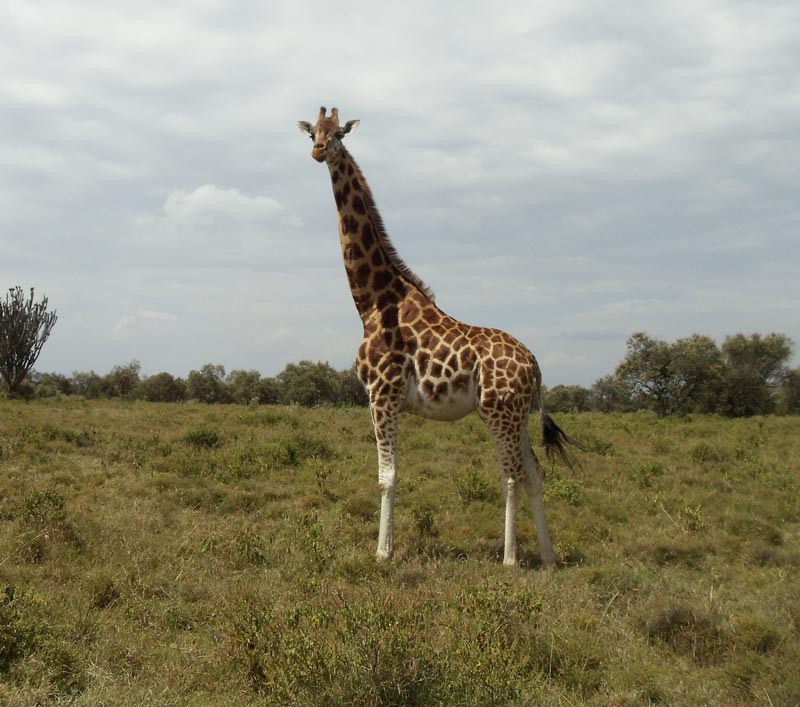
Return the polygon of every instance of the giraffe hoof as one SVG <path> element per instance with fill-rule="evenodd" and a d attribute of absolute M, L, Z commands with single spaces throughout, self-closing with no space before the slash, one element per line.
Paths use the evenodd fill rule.
<path fill-rule="evenodd" d="M 383 550 L 378 550 L 376 554 L 376 560 L 379 562 L 387 562 L 391 560 L 393 554 L 391 551 Z"/>
<path fill-rule="evenodd" d="M 552 568 L 558 567 L 559 563 L 559 559 L 557 555 L 553 554 L 552 555 L 542 556 L 541 558 L 543 567 L 547 569 Z"/>

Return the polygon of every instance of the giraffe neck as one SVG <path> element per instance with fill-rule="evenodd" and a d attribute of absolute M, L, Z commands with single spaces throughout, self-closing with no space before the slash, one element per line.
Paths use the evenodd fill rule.
<path fill-rule="evenodd" d="M 340 240 L 345 268 L 355 305 L 362 320 L 366 321 L 376 309 L 382 309 L 387 298 L 402 296 L 411 289 L 417 289 L 433 301 L 434 294 L 410 269 L 400 258 L 388 237 L 370 189 L 360 169 L 347 150 L 342 147 L 339 159 L 328 164 L 338 213 Z"/>

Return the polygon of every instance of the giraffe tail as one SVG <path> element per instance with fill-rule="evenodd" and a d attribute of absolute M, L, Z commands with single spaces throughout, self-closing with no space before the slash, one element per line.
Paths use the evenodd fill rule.
<path fill-rule="evenodd" d="M 540 379 L 537 386 L 537 391 L 542 428 L 542 441 L 548 458 L 553 459 L 557 454 L 569 468 L 574 468 L 575 462 L 574 458 L 569 452 L 567 445 L 571 445 L 582 451 L 586 451 L 583 444 L 563 431 L 559 426 L 545 410 Z"/>

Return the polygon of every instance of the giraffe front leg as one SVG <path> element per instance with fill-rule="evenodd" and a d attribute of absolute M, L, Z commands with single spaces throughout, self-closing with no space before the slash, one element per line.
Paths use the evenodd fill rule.
<path fill-rule="evenodd" d="M 376 556 L 379 561 L 392 559 L 394 549 L 393 536 L 395 496 L 398 478 L 396 456 L 397 427 L 398 423 L 397 414 L 392 410 L 381 409 L 373 406 L 372 415 L 377 445 L 378 457 L 378 481 L 381 494 L 381 503 L 378 542 Z"/>

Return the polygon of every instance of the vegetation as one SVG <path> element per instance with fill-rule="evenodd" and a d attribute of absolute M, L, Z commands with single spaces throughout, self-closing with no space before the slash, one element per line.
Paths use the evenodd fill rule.
<path fill-rule="evenodd" d="M 501 567 L 503 510 L 492 443 L 475 415 L 452 425 L 405 417 L 401 426 L 401 480 L 397 513 L 397 557 L 390 565 L 373 561 L 378 511 L 374 442 L 367 410 L 353 408 L 176 404 L 73 398 L 0 402 L 0 704 L 145 705 L 645 705 L 649 704 L 788 705 L 800 703 L 800 477 L 800 420 L 796 417 L 659 417 L 655 414 L 562 414 L 558 422 L 593 447 L 576 471 L 548 467 L 546 492 L 550 524 L 564 568 L 540 570 L 530 514 L 520 513 L 521 570 Z"/>
<path fill-rule="evenodd" d="M 344 406 L 367 406 L 367 398 L 353 367 L 342 371 L 336 370 L 326 362 L 303 361 L 289 365 L 275 377 L 262 377 L 258 371 L 236 369 L 227 374 L 223 365 L 206 364 L 199 370 L 192 370 L 185 380 L 164 371 L 148 377 L 141 377 L 141 363 L 135 360 L 127 364 L 114 367 L 111 372 L 103 376 L 93 372 L 74 372 L 71 377 L 52 373 L 40 374 L 34 372 L 27 381 L 28 385 L 21 392 L 29 398 L 80 396 L 86 399 L 108 399 L 141 400 L 152 402 L 173 402 L 192 401 L 210 404 L 291 404 L 309 407 L 326 404 Z"/>
<path fill-rule="evenodd" d="M 658 340 L 640 331 L 627 340 L 627 353 L 613 375 L 600 378 L 590 390 L 579 386 L 557 386 L 548 392 L 548 408 L 555 411 L 581 411 L 624 412 L 638 410 L 651 410 L 662 416 L 695 413 L 718 413 L 731 417 L 749 416 L 776 413 L 795 414 L 800 412 L 797 382 L 800 378 L 800 369 L 790 371 L 788 365 L 792 352 L 792 342 L 787 336 L 773 333 L 766 336 L 739 334 L 726 338 L 720 348 L 710 337 L 696 335 L 670 343 Z"/>
<path fill-rule="evenodd" d="M 9 289 L 4 302 L 0 301 L 0 373 L 10 394 L 16 393 L 36 361 L 57 319 L 56 311 L 47 312 L 48 298 L 44 297 L 40 303 L 34 302 L 34 289 L 31 288 L 29 298 L 26 302 L 22 289 L 18 286 Z"/>
<path fill-rule="evenodd" d="M 613 375 L 602 376 L 590 389 L 577 385 L 558 385 L 547 391 L 546 407 L 553 412 L 608 412 L 655 411 L 659 416 L 716 413 L 730 417 L 800 413 L 800 369 L 789 370 L 788 363 L 792 355 L 792 341 L 782 334 L 729 336 L 720 347 L 709 337 L 696 335 L 670 343 L 655 339 L 644 333 L 636 333 L 627 341 L 627 353 Z M 223 366 L 211 364 L 190 372 L 185 381 L 165 371 L 142 379 L 138 360 L 115 368 L 104 377 L 93 372 L 74 372 L 71 378 L 57 374 L 32 373 L 19 394 L 37 398 L 79 395 L 87 399 L 112 398 L 158 402 L 198 401 L 211 404 L 224 403 L 294 404 L 309 408 L 320 405 L 367 406 L 367 399 L 353 367 L 339 372 L 326 362 L 302 361 L 288 364 L 276 377 L 263 377 L 256 370 L 234 370 L 227 374 Z"/>

